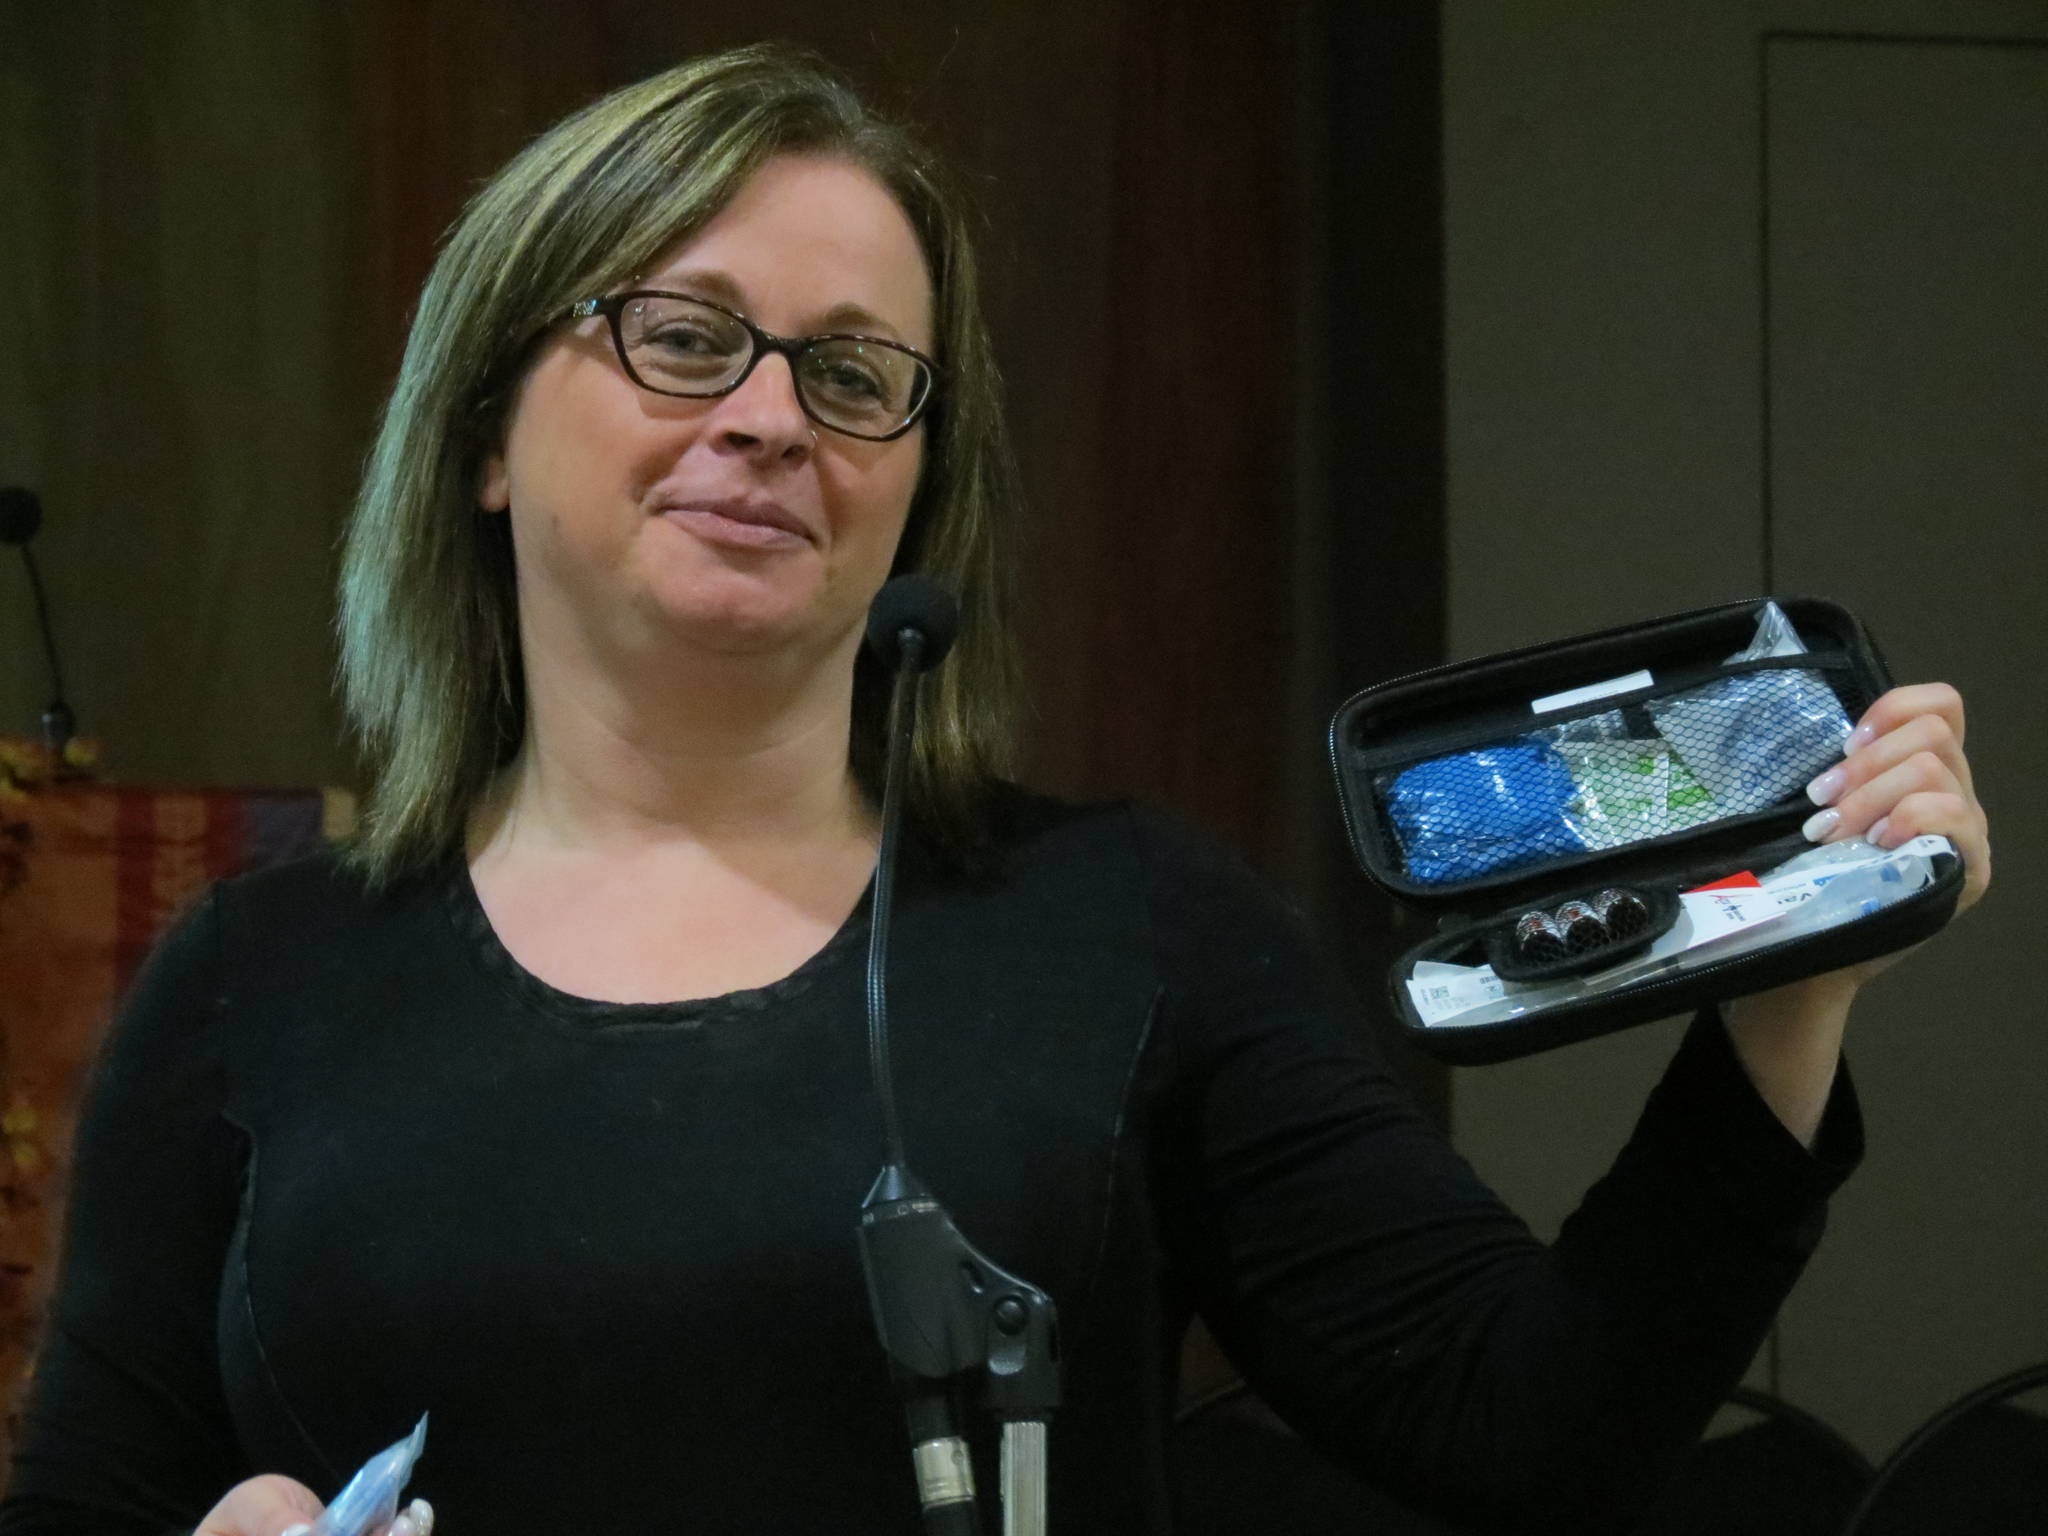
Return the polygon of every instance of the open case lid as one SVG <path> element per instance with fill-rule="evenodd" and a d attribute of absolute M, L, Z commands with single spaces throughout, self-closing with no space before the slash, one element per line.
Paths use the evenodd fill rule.
<path fill-rule="evenodd" d="M 1383 789 L 1388 776 L 1410 766 L 1606 712 L 1635 710 L 1654 697 L 1753 670 L 1792 669 L 1821 672 L 1852 721 L 1891 685 L 1890 672 L 1869 633 L 1848 610 L 1820 598 L 1777 599 L 1806 652 L 1729 665 L 1728 659 L 1751 644 L 1767 599 L 1758 598 L 1706 608 L 1430 669 L 1367 688 L 1346 701 L 1332 720 L 1329 745 L 1349 842 L 1364 872 L 1391 895 L 1416 909 L 1441 914 L 1486 912 L 1588 879 L 1624 883 L 1684 864 L 1710 863 L 1723 851 L 1730 860 L 1793 833 L 1814 807 L 1797 791 L 1772 805 L 1613 849 L 1570 853 L 1465 879 L 1428 882 L 1414 878 L 1388 815 Z M 1561 696 L 1566 701 L 1539 712 L 1531 706 Z"/>

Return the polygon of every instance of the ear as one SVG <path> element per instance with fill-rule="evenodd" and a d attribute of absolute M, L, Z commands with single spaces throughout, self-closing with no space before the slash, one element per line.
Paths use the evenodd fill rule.
<path fill-rule="evenodd" d="M 478 474 L 477 502 L 481 510 L 492 513 L 501 513 L 508 510 L 510 498 L 509 477 L 503 452 L 494 452 L 483 461 Z"/>

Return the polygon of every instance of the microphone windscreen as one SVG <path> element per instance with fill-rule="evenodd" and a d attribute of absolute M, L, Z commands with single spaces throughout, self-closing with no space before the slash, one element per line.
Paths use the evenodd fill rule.
<path fill-rule="evenodd" d="M 919 632 L 924 641 L 917 663 L 918 671 L 930 670 L 943 660 L 955 638 L 959 623 L 959 603 L 951 592 L 933 579 L 916 573 L 895 577 L 882 587 L 871 604 L 866 631 L 867 642 L 891 672 L 899 670 L 902 660 L 901 634 L 907 629 Z"/>
<path fill-rule="evenodd" d="M 42 524 L 42 511 L 39 499 L 33 491 L 21 486 L 0 487 L 0 543 L 11 545 L 26 545 L 34 536 Z"/>

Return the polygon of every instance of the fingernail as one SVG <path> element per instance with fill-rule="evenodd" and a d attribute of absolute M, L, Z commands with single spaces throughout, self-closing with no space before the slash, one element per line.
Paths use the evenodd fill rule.
<path fill-rule="evenodd" d="M 406 1513 L 411 1518 L 418 1536 L 431 1536 L 434 1520 L 434 1513 L 430 1503 L 423 1499 L 416 1499 L 411 1503 Z"/>
<path fill-rule="evenodd" d="M 1846 775 L 1843 770 L 1837 768 L 1828 770 L 1814 778 L 1806 787 L 1806 793 L 1813 803 L 1819 806 L 1827 806 L 1838 796 L 1844 784 Z"/>
<path fill-rule="evenodd" d="M 387 1529 L 387 1536 L 419 1536 L 416 1525 L 409 1514 L 399 1514 Z"/>
<path fill-rule="evenodd" d="M 306 1523 L 299 1523 L 288 1527 L 279 1533 L 279 1536 L 308 1536 L 311 1530 L 311 1525 Z"/>
<path fill-rule="evenodd" d="M 1877 730 L 1873 724 L 1866 722 L 1857 726 L 1850 734 L 1845 750 L 1845 754 L 1866 745 L 1877 737 Z"/>
<path fill-rule="evenodd" d="M 1865 840 L 1874 846 L 1885 847 L 1884 838 L 1888 829 L 1888 818 L 1882 818 L 1871 826 L 1864 835 Z"/>
<path fill-rule="evenodd" d="M 1803 824 L 1802 833 L 1809 842 L 1820 843 L 1840 822 L 1840 812 L 1834 808 L 1817 812 Z"/>

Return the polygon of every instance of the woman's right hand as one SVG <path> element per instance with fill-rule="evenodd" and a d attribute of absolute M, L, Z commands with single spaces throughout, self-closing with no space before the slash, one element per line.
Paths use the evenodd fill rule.
<path fill-rule="evenodd" d="M 302 1536 L 325 1509 L 318 1497 L 304 1485 L 280 1474 L 264 1474 L 239 1483 L 202 1519 L 193 1536 Z M 430 1536 L 433 1520 L 431 1508 L 424 1500 L 413 1500 L 384 1531 L 383 1536 Z"/>

